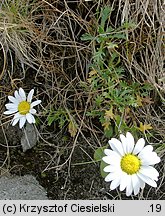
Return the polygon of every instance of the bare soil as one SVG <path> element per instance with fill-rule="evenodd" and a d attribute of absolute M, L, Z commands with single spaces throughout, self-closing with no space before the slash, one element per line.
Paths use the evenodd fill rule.
<path fill-rule="evenodd" d="M 89 156 L 93 157 L 93 149 L 88 145 L 81 140 L 75 148 L 72 157 L 66 164 L 60 167 L 57 167 L 58 162 L 59 158 L 57 157 L 51 158 L 50 155 L 56 155 L 56 148 L 51 146 L 45 145 L 42 143 L 38 143 L 34 148 L 29 150 L 24 153 L 20 144 L 21 131 L 16 127 L 9 126 L 8 130 L 5 131 L 7 140 L 10 146 L 9 151 L 9 156 L 8 160 L 10 173 L 21 176 L 23 175 L 30 174 L 36 177 L 40 184 L 46 189 L 47 193 L 49 199 L 76 199 L 144 199 L 165 199 L 165 184 L 163 178 L 162 179 L 164 161 L 161 162 L 157 168 L 160 173 L 160 179 L 158 182 L 158 188 L 155 189 L 148 186 L 146 186 L 143 192 L 138 196 L 126 197 L 124 192 L 120 193 L 116 190 L 112 191 L 109 190 L 109 184 L 104 181 L 100 174 L 99 169 L 99 163 L 93 163 L 85 164 L 85 162 L 90 161 Z M 7 152 L 5 147 L 1 147 L 0 152 L 1 161 L 0 164 L 1 166 L 6 157 Z M 67 150 L 60 158 L 60 164 L 64 164 L 69 156 L 70 152 L 68 149 L 68 154 L 66 154 Z M 5 142 L 5 138 L 1 129 L 0 133 L 1 137 L 0 136 L 1 143 Z M 51 169 L 44 172 L 44 170 L 51 161 Z M 84 154 L 81 147 L 86 150 Z M 75 165 L 78 163 L 83 163 L 79 165 Z"/>

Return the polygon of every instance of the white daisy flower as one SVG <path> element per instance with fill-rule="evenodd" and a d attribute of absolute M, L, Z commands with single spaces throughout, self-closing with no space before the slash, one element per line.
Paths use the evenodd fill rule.
<path fill-rule="evenodd" d="M 126 189 L 126 195 L 129 196 L 134 192 L 134 195 L 137 195 L 141 189 L 145 188 L 145 183 L 153 187 L 157 187 L 157 182 L 159 174 L 157 170 L 152 165 L 159 163 L 160 159 L 154 151 L 153 153 L 153 147 L 150 145 L 145 146 L 145 140 L 142 138 L 139 139 L 135 146 L 134 138 L 131 133 L 127 132 L 125 137 L 122 133 L 120 136 L 121 141 L 115 138 L 110 139 L 109 144 L 112 149 L 104 149 L 105 156 L 101 159 L 108 164 L 104 169 L 104 171 L 109 173 L 105 178 L 106 183 L 111 181 L 110 188 L 112 190 L 116 189 L 119 185 L 120 192 Z"/>
<path fill-rule="evenodd" d="M 35 115 L 36 111 L 33 107 L 41 103 L 41 100 L 37 100 L 33 102 L 32 103 L 32 98 L 34 93 L 34 89 L 32 89 L 29 93 L 27 97 L 26 96 L 25 91 L 21 88 L 20 87 L 18 92 L 17 90 L 14 92 L 14 96 L 16 97 L 10 96 L 8 96 L 8 98 L 11 103 L 9 103 L 5 105 L 8 110 L 3 113 L 7 115 L 13 114 L 15 113 L 14 117 L 12 121 L 12 126 L 16 125 L 19 121 L 19 127 L 22 128 L 27 120 L 30 124 L 35 123 L 35 119 L 33 115 L 34 113 Z"/>

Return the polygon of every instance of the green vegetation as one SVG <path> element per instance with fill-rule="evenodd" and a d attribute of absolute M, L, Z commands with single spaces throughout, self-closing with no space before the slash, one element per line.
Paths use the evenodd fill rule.
<path fill-rule="evenodd" d="M 89 85 L 89 89 L 91 89 L 93 96 L 92 106 L 90 108 L 91 110 L 87 112 L 87 116 L 96 117 L 96 115 L 104 128 L 105 135 L 109 138 L 113 136 L 119 132 L 124 132 L 125 130 L 134 131 L 137 127 L 136 122 L 134 122 L 130 128 L 124 120 L 124 118 L 129 118 L 129 113 L 142 105 L 141 101 L 143 97 L 149 97 L 150 91 L 152 90 L 152 86 L 145 83 L 141 84 L 132 80 L 122 63 L 121 56 L 120 52 L 121 52 L 123 46 L 127 45 L 129 41 L 128 35 L 129 31 L 132 31 L 136 24 L 128 23 L 123 23 L 123 25 L 117 28 L 112 28 L 114 27 L 108 25 L 108 20 L 111 14 L 111 8 L 107 6 L 100 11 L 100 19 L 97 19 L 98 26 L 95 27 L 97 30 L 94 35 L 89 34 L 85 34 L 80 38 L 85 41 L 91 41 L 93 49 L 93 55 L 92 62 L 90 65 L 90 69 L 88 81 Z"/>

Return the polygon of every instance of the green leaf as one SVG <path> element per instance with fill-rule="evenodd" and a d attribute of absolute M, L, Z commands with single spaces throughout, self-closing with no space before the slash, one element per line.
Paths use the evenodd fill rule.
<path fill-rule="evenodd" d="M 113 134 L 113 128 L 110 124 L 109 129 L 104 130 L 105 135 L 107 138 L 111 138 Z"/>
<path fill-rule="evenodd" d="M 100 24 L 101 28 L 102 29 L 104 30 L 105 26 L 105 22 L 106 22 L 110 15 L 111 9 L 109 6 L 105 6 L 102 11 L 101 14 L 101 26 Z"/>
<path fill-rule="evenodd" d="M 114 29 L 114 27 L 113 29 L 110 25 L 109 27 L 107 27 L 106 33 L 111 33 Z"/>
<path fill-rule="evenodd" d="M 100 147 L 99 148 L 95 150 L 94 155 L 94 160 L 96 161 L 100 161 L 103 159 L 101 158 L 105 156 L 104 152 L 104 148 L 105 150 L 107 148 L 107 144 L 106 146 Z"/>
<path fill-rule="evenodd" d="M 61 130 L 67 121 L 66 116 L 61 115 L 59 118 L 59 126 Z"/>
<path fill-rule="evenodd" d="M 104 153 L 104 149 L 106 149 L 108 145 L 101 147 L 96 150 L 94 154 L 94 160 L 97 161 L 101 161 L 100 166 L 100 172 L 102 177 L 105 178 L 106 177 L 108 173 L 104 172 L 104 168 L 108 165 L 101 159 L 106 155 Z"/>
<path fill-rule="evenodd" d="M 100 34 L 96 39 L 97 42 L 101 44 L 103 42 L 107 39 L 107 36 L 108 35 L 104 34 L 104 32 Z"/>
<path fill-rule="evenodd" d="M 48 126 L 50 126 L 53 122 L 55 120 L 54 116 L 48 116 Z"/>
<path fill-rule="evenodd" d="M 94 54 L 93 58 L 95 62 L 99 63 L 98 64 L 102 61 L 103 61 L 104 57 L 105 57 L 105 53 L 103 52 L 102 48 L 99 48 Z"/>
<path fill-rule="evenodd" d="M 137 27 L 136 23 L 132 22 L 125 22 L 124 24 L 123 22 L 122 28 L 129 29 L 133 29 Z"/>
<path fill-rule="evenodd" d="M 86 33 L 82 35 L 81 38 L 82 41 L 91 41 L 95 39 L 95 37 L 88 33 Z"/>
<path fill-rule="evenodd" d="M 127 39 L 125 33 L 114 33 L 116 34 L 111 34 L 107 35 L 107 38 L 113 39 L 117 38 L 115 39 Z"/>
<path fill-rule="evenodd" d="M 102 177 L 104 178 L 109 174 L 105 172 L 104 173 L 104 168 L 108 165 L 102 160 L 100 164 L 100 172 Z"/>
<path fill-rule="evenodd" d="M 99 107 L 101 106 L 101 104 L 103 101 L 104 100 L 102 96 L 98 95 L 97 95 L 95 99 L 96 106 Z"/>

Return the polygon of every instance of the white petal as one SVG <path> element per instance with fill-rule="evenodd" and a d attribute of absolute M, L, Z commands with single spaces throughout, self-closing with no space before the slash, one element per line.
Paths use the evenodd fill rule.
<path fill-rule="evenodd" d="M 33 95 L 34 93 L 34 89 L 32 89 L 29 93 L 27 97 L 27 102 L 31 102 L 32 100 Z"/>
<path fill-rule="evenodd" d="M 105 177 L 105 181 L 108 182 L 113 180 L 117 178 L 118 177 L 118 173 L 116 172 L 112 173 L 110 173 Z"/>
<path fill-rule="evenodd" d="M 117 152 L 110 149 L 105 149 L 104 152 L 107 156 L 113 156 L 120 157 L 121 158 L 120 154 Z"/>
<path fill-rule="evenodd" d="M 151 153 L 153 150 L 153 146 L 149 145 L 148 145 L 146 146 L 145 146 L 139 154 L 139 157 L 143 155 Z"/>
<path fill-rule="evenodd" d="M 118 175 L 118 177 L 112 181 L 110 185 L 110 189 L 113 190 L 117 188 L 119 186 L 120 182 L 120 175 Z"/>
<path fill-rule="evenodd" d="M 27 121 L 31 124 L 31 123 L 35 123 L 35 120 L 32 114 L 31 113 L 27 113 L 26 116 Z"/>
<path fill-rule="evenodd" d="M 20 101 L 21 103 L 22 99 L 17 90 L 14 92 L 15 97 L 19 103 Z"/>
<path fill-rule="evenodd" d="M 145 188 L 145 182 L 143 182 L 140 178 L 141 182 L 141 187 L 140 185 L 141 189 L 143 189 Z"/>
<path fill-rule="evenodd" d="M 156 152 L 151 152 L 151 153 L 143 155 L 138 156 L 140 159 L 142 163 L 142 165 L 152 165 L 156 164 L 160 162 L 160 158 L 157 156 Z"/>
<path fill-rule="evenodd" d="M 102 159 L 105 163 L 110 164 L 111 164 L 111 158 L 108 156 L 104 156 Z"/>
<path fill-rule="evenodd" d="M 119 168 L 119 167 L 111 165 L 106 166 L 103 170 L 105 171 L 103 172 L 114 172 L 120 169 Z"/>
<path fill-rule="evenodd" d="M 127 143 L 127 153 L 132 153 L 134 146 L 135 145 L 134 138 L 130 132 L 128 132 L 126 133 Z"/>
<path fill-rule="evenodd" d="M 16 110 L 17 112 L 18 108 L 17 110 L 18 107 L 19 106 L 13 103 L 9 103 L 5 105 L 6 108 L 12 110 Z"/>
<path fill-rule="evenodd" d="M 26 96 L 25 91 L 21 88 L 19 88 L 19 94 L 23 101 L 26 101 Z"/>
<path fill-rule="evenodd" d="M 41 103 L 41 100 L 38 100 L 31 103 L 31 108 L 32 108 L 37 105 Z"/>
<path fill-rule="evenodd" d="M 140 181 L 141 181 L 139 178 L 136 174 L 132 174 L 134 175 L 131 175 L 132 184 L 134 192 L 134 195 L 137 195 L 139 192 L 141 183 L 140 185 Z"/>
<path fill-rule="evenodd" d="M 25 115 L 21 115 L 18 111 L 14 116 L 13 120 L 18 118 L 19 119 L 23 117 Z"/>
<path fill-rule="evenodd" d="M 35 123 L 36 122 L 34 116 L 32 114 L 32 123 Z"/>
<path fill-rule="evenodd" d="M 10 101 L 15 104 L 18 104 L 19 102 L 16 98 L 12 96 L 8 96 L 9 101 Z"/>
<path fill-rule="evenodd" d="M 110 149 L 104 149 L 104 153 L 108 156 L 110 156 L 114 154 L 115 154 L 117 153 Z"/>
<path fill-rule="evenodd" d="M 9 115 L 14 113 L 18 110 L 9 110 L 4 112 L 5 115 Z"/>
<path fill-rule="evenodd" d="M 111 138 L 113 139 L 109 140 L 109 142 L 108 142 L 112 149 L 117 152 L 122 156 L 124 155 L 124 152 L 121 142 L 115 138 Z"/>
<path fill-rule="evenodd" d="M 32 122 L 32 117 L 30 116 L 33 116 L 29 113 L 27 113 L 26 116 L 27 121 L 31 124 Z"/>
<path fill-rule="evenodd" d="M 32 114 L 36 114 L 36 110 L 32 108 L 31 108 L 29 112 Z"/>
<path fill-rule="evenodd" d="M 127 141 L 126 137 L 122 134 L 120 134 L 120 137 L 123 148 L 125 155 L 127 152 Z"/>
<path fill-rule="evenodd" d="M 21 129 L 24 125 L 26 121 L 26 117 L 24 115 L 23 117 L 21 117 L 19 122 L 19 126 Z"/>
<path fill-rule="evenodd" d="M 12 113 L 19 111 L 17 110 L 19 109 L 15 108 L 10 109 L 12 108 L 8 109 L 8 111 L 14 112 Z"/>
<path fill-rule="evenodd" d="M 122 177 L 121 175 L 120 187 L 120 191 L 123 191 L 126 187 L 129 180 L 128 179 L 130 176 L 126 173 L 122 171 L 122 175 L 121 173 Z"/>
<path fill-rule="evenodd" d="M 130 196 L 132 194 L 133 188 L 132 184 L 131 175 L 130 175 L 128 179 L 126 190 L 126 196 Z"/>
<path fill-rule="evenodd" d="M 143 150 L 141 149 L 143 149 L 145 144 L 145 140 L 142 138 L 140 138 L 137 142 L 133 151 L 133 154 L 137 154 Z"/>
<path fill-rule="evenodd" d="M 15 126 L 18 122 L 20 119 L 21 118 L 15 118 L 14 120 L 13 118 L 12 125 L 13 126 Z"/>
<path fill-rule="evenodd" d="M 120 159 L 121 161 L 120 157 L 112 156 L 105 156 L 101 159 L 106 163 L 109 164 L 113 164 L 117 166 L 118 165 L 120 164 Z"/>
<path fill-rule="evenodd" d="M 157 156 L 158 157 L 151 158 L 147 160 L 145 160 L 143 161 L 143 165 L 154 165 L 160 162 L 160 158 Z"/>
<path fill-rule="evenodd" d="M 152 179 L 155 180 L 157 180 L 159 175 L 158 171 L 154 168 L 150 166 L 141 166 L 141 170 L 140 168 L 139 173 L 143 174 L 143 175 L 147 176 Z"/>
<path fill-rule="evenodd" d="M 23 115 L 18 112 L 17 112 L 14 117 L 14 118 L 21 117 L 19 118 L 26 116 L 24 115 Z"/>
<path fill-rule="evenodd" d="M 137 173 L 137 174 L 141 180 L 148 184 L 149 185 L 153 187 L 157 187 L 157 185 L 155 181 L 148 177 L 140 173 Z"/>

